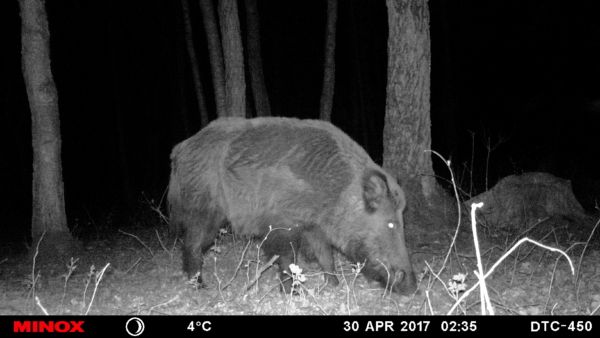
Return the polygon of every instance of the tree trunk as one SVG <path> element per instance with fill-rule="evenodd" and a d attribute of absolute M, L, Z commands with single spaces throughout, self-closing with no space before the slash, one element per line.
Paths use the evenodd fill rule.
<path fill-rule="evenodd" d="M 71 238 L 67 225 L 62 174 L 60 125 L 58 105 L 58 95 L 51 71 L 49 31 L 45 8 L 45 2 L 41 0 L 19 0 L 22 25 L 22 69 L 31 112 L 32 130 L 33 163 L 32 204 L 32 236 L 34 243 L 44 235 L 46 243 L 62 248 L 61 242 L 70 242 Z"/>
<path fill-rule="evenodd" d="M 432 166 L 431 145 L 430 99 L 430 59 L 429 11 L 426 0 L 387 0 L 389 30 L 388 45 L 388 70 L 386 111 L 383 140 L 384 144 L 384 168 L 397 175 L 410 198 L 405 216 L 408 224 L 416 224 L 421 230 L 432 230 L 451 223 L 456 215 L 455 203 L 436 182 Z"/>
<path fill-rule="evenodd" d="M 223 50 L 225 70 L 225 116 L 232 116 L 245 117 L 246 106 L 245 97 L 246 86 L 245 81 L 243 50 L 237 4 L 236 0 L 219 0 L 219 17 Z"/>
<path fill-rule="evenodd" d="M 209 60 L 211 65 L 211 69 L 213 82 L 213 86 L 215 94 L 215 103 L 217 114 L 217 116 L 226 116 L 225 107 L 226 98 L 225 97 L 225 80 L 224 69 L 223 50 L 221 44 L 219 31 L 215 15 L 215 11 L 213 5 L 212 0 L 200 0 L 199 3 L 206 34 L 209 53 Z"/>
<path fill-rule="evenodd" d="M 257 7 L 256 0 L 245 0 L 246 22 L 246 34 L 248 53 L 248 62 L 250 70 L 251 85 L 256 112 L 256 116 L 271 116 L 271 110 L 266 86 L 264 78 L 261 51 L 260 28 L 260 21 Z"/>
<path fill-rule="evenodd" d="M 388 72 L 386 110 L 384 133 L 384 167 L 389 168 L 402 179 L 419 180 L 424 197 L 430 197 L 435 187 L 435 181 L 430 153 L 425 151 L 431 148 L 430 95 L 430 57 L 429 13 L 426 0 L 387 0 L 389 29 L 388 48 Z"/>
<path fill-rule="evenodd" d="M 335 57 L 336 35 L 337 7 L 337 0 L 327 0 L 327 17 L 325 43 L 324 54 L 325 52 L 324 63 L 324 70 L 323 85 L 320 103 L 320 119 L 327 121 L 331 121 L 331 117 L 335 82 Z"/>
<path fill-rule="evenodd" d="M 181 0 L 184 28 L 186 47 L 190 64 L 190 68 L 192 72 L 192 77 L 195 89 L 198 108 L 200 115 L 200 121 L 202 127 L 209 123 L 208 112 L 204 97 L 204 91 L 200 76 L 199 66 L 194 48 L 193 35 L 188 0 Z"/>
<path fill-rule="evenodd" d="M 461 158 L 458 147 L 458 135 L 456 125 L 457 121 L 456 110 L 458 106 L 458 97 L 457 88 L 464 88 L 459 82 L 460 64 L 456 61 L 455 52 L 452 47 L 452 39 L 456 31 L 451 27 L 452 15 L 451 8 L 458 6 L 445 1 L 439 4 L 440 10 L 439 18 L 442 30 L 441 38 L 443 39 L 442 45 L 443 47 L 441 56 L 443 69 L 441 82 L 437 87 L 441 93 L 439 102 L 441 102 L 439 106 L 441 115 L 439 121 L 443 124 L 444 136 L 444 145 L 447 150 L 448 156 L 454 158 Z M 434 102 L 439 101 L 434 98 Z M 434 110 L 438 109 L 434 107 Z"/>
<path fill-rule="evenodd" d="M 240 21 L 238 15 L 237 0 L 219 0 L 219 21 L 221 28 L 221 43 L 223 47 L 223 54 L 225 58 L 225 116 L 235 116 L 246 117 L 246 82 L 244 74 L 244 53 L 240 29 Z"/>

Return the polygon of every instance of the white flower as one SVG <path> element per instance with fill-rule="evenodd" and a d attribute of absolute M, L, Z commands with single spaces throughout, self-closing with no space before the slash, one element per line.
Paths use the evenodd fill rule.
<path fill-rule="evenodd" d="M 289 265 L 290 270 L 292 274 L 296 275 L 297 274 L 301 274 L 302 272 L 302 268 L 301 268 L 297 265 L 292 263 L 292 264 Z"/>

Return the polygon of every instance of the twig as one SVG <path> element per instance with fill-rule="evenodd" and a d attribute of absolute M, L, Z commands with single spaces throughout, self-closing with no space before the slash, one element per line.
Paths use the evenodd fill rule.
<path fill-rule="evenodd" d="M 477 259 L 477 263 L 478 271 L 476 274 L 480 281 L 480 288 L 481 314 L 484 315 L 488 314 L 493 315 L 494 311 L 491 303 L 489 297 L 487 290 L 487 286 L 485 280 L 480 278 L 484 275 L 483 266 L 481 260 L 481 255 L 479 245 L 477 229 L 476 224 L 476 210 L 483 207 L 484 203 L 480 202 L 478 203 L 473 203 L 471 206 L 471 217 L 472 233 L 475 249 Z"/>
<path fill-rule="evenodd" d="M 430 298 L 429 294 L 429 290 L 425 290 L 426 300 L 427 308 L 428 306 L 431 315 L 433 315 L 434 314 L 433 309 Z M 442 284 L 444 284 L 443 282 Z"/>
<path fill-rule="evenodd" d="M 68 271 L 64 274 L 61 276 L 64 277 L 63 292 L 61 299 L 60 309 L 61 315 L 63 311 L 64 301 L 64 300 L 66 296 L 66 290 L 68 281 L 73 272 L 77 267 L 77 263 L 79 259 L 79 258 L 75 259 L 71 256 L 70 261 L 67 265 L 67 267 Z"/>
<path fill-rule="evenodd" d="M 48 316 L 49 314 L 42 304 L 41 303 L 40 299 L 38 298 L 40 297 L 35 296 L 35 299 L 36 303 L 40 308 L 43 312 L 44 314 Z"/>
<path fill-rule="evenodd" d="M 366 258 L 364 262 L 363 260 L 363 263 L 357 262 L 353 268 L 354 269 L 353 274 L 353 279 L 351 283 L 351 288 L 355 305 L 358 307 L 358 302 L 356 297 L 355 288 L 355 284 L 356 280 L 364 267 L 366 264 Z"/>
<path fill-rule="evenodd" d="M 95 281 L 95 285 L 92 297 L 89 304 L 87 309 L 85 313 L 86 316 L 89 312 L 93 303 L 98 286 L 102 278 L 104 273 L 108 267 L 109 267 L 110 263 L 107 263 L 104 268 L 100 271 L 100 273 L 96 275 Z"/>
<path fill-rule="evenodd" d="M 158 206 L 155 206 L 151 200 L 147 200 L 149 199 L 143 194 L 144 198 L 151 209 L 156 212 L 164 223 L 168 225 L 170 223 L 169 222 L 168 218 L 164 215 L 160 209 L 160 204 L 162 204 L 162 200 L 164 197 L 166 190 L 165 188 L 165 191 L 161 197 L 161 201 L 160 201 Z"/>
<path fill-rule="evenodd" d="M 255 306 L 254 311 L 256 312 L 258 308 L 258 307 L 266 297 L 266 296 L 278 287 L 277 283 L 276 285 L 272 286 L 259 300 Z"/>
<path fill-rule="evenodd" d="M 393 303 L 394 304 L 396 308 L 396 313 L 397 311 L 396 315 L 399 316 L 400 314 L 400 306 L 398 302 L 393 298 L 392 297 L 388 297 L 387 299 L 388 301 Z"/>
<path fill-rule="evenodd" d="M 255 276 L 246 287 L 246 291 L 250 289 L 258 280 L 263 272 L 273 265 L 273 264 L 279 257 L 279 255 L 274 255 L 267 263 L 262 266 Z"/>
<path fill-rule="evenodd" d="M 322 307 L 319 303 L 317 299 L 315 297 L 313 291 L 312 293 L 308 291 L 308 290 L 304 285 L 300 284 L 300 286 L 306 290 L 306 294 L 307 292 L 313 299 L 315 303 L 315 304 L 320 311 L 325 315 L 329 315 Z"/>
<path fill-rule="evenodd" d="M 590 316 L 594 315 L 600 308 L 600 303 L 590 314 Z"/>
<path fill-rule="evenodd" d="M 340 264 L 340 269 L 343 281 L 346 286 L 346 294 L 347 310 L 349 316 L 350 314 L 350 288 L 345 275 L 344 273 L 344 269 L 340 260 L 338 260 L 339 266 Z"/>
<path fill-rule="evenodd" d="M 256 263 L 257 261 L 255 276 L 252 282 L 252 284 L 253 284 L 258 281 L 258 280 L 264 269 L 259 272 L 260 260 L 260 253 L 262 245 L 263 245 L 269 236 L 273 231 L 280 230 L 284 230 L 291 231 L 291 228 L 273 228 L 270 224 L 269 226 L 269 230 L 257 247 L 257 254 Z M 258 283 L 256 286 L 256 290 L 258 291 Z M 273 262 L 269 265 L 269 266 L 273 264 Z M 275 256 L 279 257 L 278 255 Z"/>
<path fill-rule="evenodd" d="M 548 288 L 548 294 L 544 307 L 544 313 L 546 313 L 546 310 L 551 297 L 551 292 L 553 284 L 558 263 L 560 259 L 560 256 L 556 259 L 552 273 L 551 278 L 550 284 Z M 573 243 L 570 247 L 565 250 L 565 253 L 569 251 L 577 245 L 583 244 L 585 243 L 576 242 L 578 243 Z"/>
<path fill-rule="evenodd" d="M 434 278 L 438 280 L 444 288 L 450 297 L 457 301 L 458 299 L 448 288 L 445 282 L 434 272 L 432 268 L 426 260 L 425 264 L 429 271 L 430 271 Z M 433 311 L 431 304 L 429 304 L 430 308 L 431 315 L 436 315 Z M 461 306 L 461 310 L 462 310 L 464 314 L 466 314 L 466 310 Z M 431 287 L 426 288 L 429 290 L 430 288 Z"/>
<path fill-rule="evenodd" d="M 90 271 L 87 273 L 85 283 L 82 300 L 82 304 L 81 308 L 82 312 L 85 307 L 87 290 L 91 281 L 92 276 L 95 274 L 95 266 L 92 264 L 90 267 Z"/>
<path fill-rule="evenodd" d="M 431 152 L 443 160 L 447 167 L 451 175 L 451 179 L 454 191 L 457 206 L 458 218 L 457 226 L 451 243 L 449 249 L 447 253 L 440 269 L 437 274 L 440 275 L 445 268 L 448 259 L 451 253 L 453 247 L 456 241 L 459 231 L 461 223 L 461 210 L 460 206 L 461 204 L 458 192 L 456 183 L 452 169 L 451 170 L 450 160 L 446 160 L 442 155 L 437 152 L 433 150 L 424 150 L 430 152 Z"/>
<path fill-rule="evenodd" d="M 174 252 L 176 246 L 178 241 L 178 237 L 175 237 L 172 247 L 172 250 L 171 248 L 170 252 Z"/>
<path fill-rule="evenodd" d="M 554 228 L 547 233 L 542 238 L 538 239 L 538 242 L 541 242 L 551 235 L 554 235 L 556 245 L 559 245 L 559 242 L 556 235 L 556 228 Z M 519 263 L 523 261 L 528 258 L 531 254 L 536 248 L 535 246 L 532 246 L 530 250 L 524 254 L 524 256 L 518 260 Z M 519 257 L 521 257 L 520 254 Z"/>
<path fill-rule="evenodd" d="M 581 266 L 584 254 L 590 241 L 593 236 L 596 229 L 600 223 L 600 217 L 599 219 L 594 226 L 588 238 L 580 256 L 578 264 L 576 279 L 575 283 L 576 287 L 576 296 L 577 304 L 579 304 L 579 285 L 581 273 Z"/>
<path fill-rule="evenodd" d="M 138 258 L 131 267 L 127 269 L 124 273 L 125 274 L 126 274 L 131 270 L 140 262 L 141 258 L 142 257 L 138 257 Z"/>
<path fill-rule="evenodd" d="M 224 303 L 225 301 L 225 299 L 222 292 L 221 284 L 221 280 L 218 275 L 217 270 L 217 258 L 218 257 L 214 256 L 214 270 L 213 274 L 215 278 L 217 281 L 217 289 L 220 296 L 223 301 Z"/>
<path fill-rule="evenodd" d="M 39 249 L 41 242 L 44 237 L 46 233 L 46 231 L 44 231 L 40 237 L 36 245 L 36 249 L 33 258 L 32 264 L 31 285 L 31 291 L 32 299 L 37 298 L 35 295 L 36 282 L 37 282 L 39 274 L 36 275 L 35 270 L 36 263 L 36 259 L 39 253 Z"/>
<path fill-rule="evenodd" d="M 525 242 L 529 242 L 542 247 L 548 250 L 562 254 L 567 260 L 574 276 L 575 270 L 572 262 L 568 255 L 563 251 L 559 249 L 553 248 L 537 242 L 528 238 L 522 238 L 508 251 L 503 255 L 500 258 L 488 271 L 485 275 L 481 276 L 481 279 L 485 279 L 491 275 L 494 271 L 502 262 L 507 257 L 520 245 Z M 456 308 L 457 304 L 465 298 L 479 285 L 480 281 L 478 280 L 471 288 L 466 291 L 452 307 L 448 312 L 450 315 Z"/>
<path fill-rule="evenodd" d="M 385 264 L 378 259 L 376 259 L 384 268 L 387 274 L 386 284 L 383 295 L 382 294 L 382 299 L 384 299 L 387 292 L 388 286 L 389 286 L 390 274 L 389 270 Z M 391 292 L 391 287 L 390 290 L 390 295 L 392 291 Z"/>
<path fill-rule="evenodd" d="M 523 231 L 514 238 L 520 238 L 526 234 L 540 224 L 548 220 L 551 217 L 545 217 L 538 220 L 538 221 Z M 516 241 L 516 239 L 515 239 L 508 247 L 512 246 Z"/>
<path fill-rule="evenodd" d="M 155 308 L 159 307 L 164 306 L 175 301 L 179 298 L 179 295 L 176 295 L 176 296 L 167 301 L 156 305 L 151 307 L 149 310 L 149 312 L 152 312 Z"/>
<path fill-rule="evenodd" d="M 488 183 L 489 169 L 489 165 L 491 154 L 496 149 L 505 142 L 508 140 L 501 137 L 503 136 L 500 136 L 496 144 L 492 146 L 490 141 L 490 137 L 487 138 L 487 142 L 486 149 L 487 147 L 486 166 L 486 179 L 485 177 L 486 182 L 485 186 L 486 192 L 489 188 Z"/>
<path fill-rule="evenodd" d="M 164 243 L 163 243 L 159 233 L 157 229 L 155 229 L 155 233 L 159 242 L 159 243 L 164 251 L 169 252 L 169 250 L 165 247 Z"/>
<path fill-rule="evenodd" d="M 509 284 L 511 288 L 513 285 L 513 284 L 516 274 L 518 262 L 518 259 L 520 255 L 521 247 L 519 247 L 516 254 L 514 258 L 512 271 L 511 275 L 511 279 Z"/>
<path fill-rule="evenodd" d="M 474 194 L 473 193 L 473 169 L 474 165 L 475 149 L 474 145 L 475 141 L 474 142 L 475 135 L 474 137 L 475 133 L 472 131 L 468 131 L 471 133 L 472 139 L 472 154 L 471 159 L 470 178 L 470 195 Z"/>
<path fill-rule="evenodd" d="M 140 238 L 133 234 L 123 231 L 120 228 L 118 231 L 126 235 L 132 236 L 133 237 L 143 245 L 150 253 L 153 258 L 154 254 L 153 252 Z"/>
<path fill-rule="evenodd" d="M 243 263 L 244 258 L 247 250 L 252 242 L 252 241 L 253 240 L 249 239 L 247 244 L 244 248 L 241 255 L 240 259 L 232 277 L 224 284 L 222 288 L 223 290 L 229 286 L 233 281 L 236 277 Z"/>

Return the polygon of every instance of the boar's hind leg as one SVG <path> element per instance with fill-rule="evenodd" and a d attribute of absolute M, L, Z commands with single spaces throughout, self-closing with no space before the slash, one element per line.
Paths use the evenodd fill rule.
<path fill-rule="evenodd" d="M 306 256 L 309 257 L 314 255 L 314 257 L 310 257 L 316 259 L 323 270 L 325 274 L 325 279 L 329 285 L 336 286 L 340 283 L 335 274 L 335 266 L 332 246 L 324 240 L 325 234 L 316 228 L 314 231 L 305 231 L 303 238 L 303 247 L 311 251 L 307 252 Z"/>
<path fill-rule="evenodd" d="M 294 255 L 298 253 L 298 232 L 296 226 L 284 226 L 270 232 L 262 247 L 267 259 L 268 259 L 277 254 L 279 257 L 276 262 L 279 269 L 279 277 L 281 284 L 281 291 L 287 294 L 291 293 L 292 281 L 291 274 L 288 266 L 294 262 Z M 280 221 L 280 222 L 274 224 L 286 224 Z"/>
<path fill-rule="evenodd" d="M 201 285 L 202 281 L 203 254 L 214 244 L 214 240 L 218 233 L 220 222 L 214 223 L 215 219 L 210 217 L 206 218 L 198 218 L 196 223 L 192 225 L 188 225 L 185 229 L 183 252 L 183 270 L 187 273 L 188 279 L 197 276 L 197 283 Z"/>
<path fill-rule="evenodd" d="M 281 284 L 281 291 L 286 294 L 290 294 L 292 289 L 292 283 L 293 281 L 289 269 L 289 265 L 293 263 L 293 256 L 289 254 L 287 255 L 280 256 L 277 262 L 279 269 L 279 280 Z"/>

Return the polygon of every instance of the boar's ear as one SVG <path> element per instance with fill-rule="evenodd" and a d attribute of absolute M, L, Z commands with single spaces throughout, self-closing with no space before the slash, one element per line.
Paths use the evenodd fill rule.
<path fill-rule="evenodd" d="M 386 179 L 384 175 L 379 172 L 375 171 L 367 172 L 363 177 L 363 197 L 366 211 L 369 213 L 373 213 L 380 207 L 383 200 L 387 197 L 388 191 L 388 187 Z"/>
<path fill-rule="evenodd" d="M 402 185 L 399 179 L 396 179 L 394 183 L 396 184 L 394 185 L 390 185 L 389 189 L 396 202 L 397 208 L 399 210 L 402 212 L 406 206 L 406 196 L 404 190 L 402 189 Z"/>

